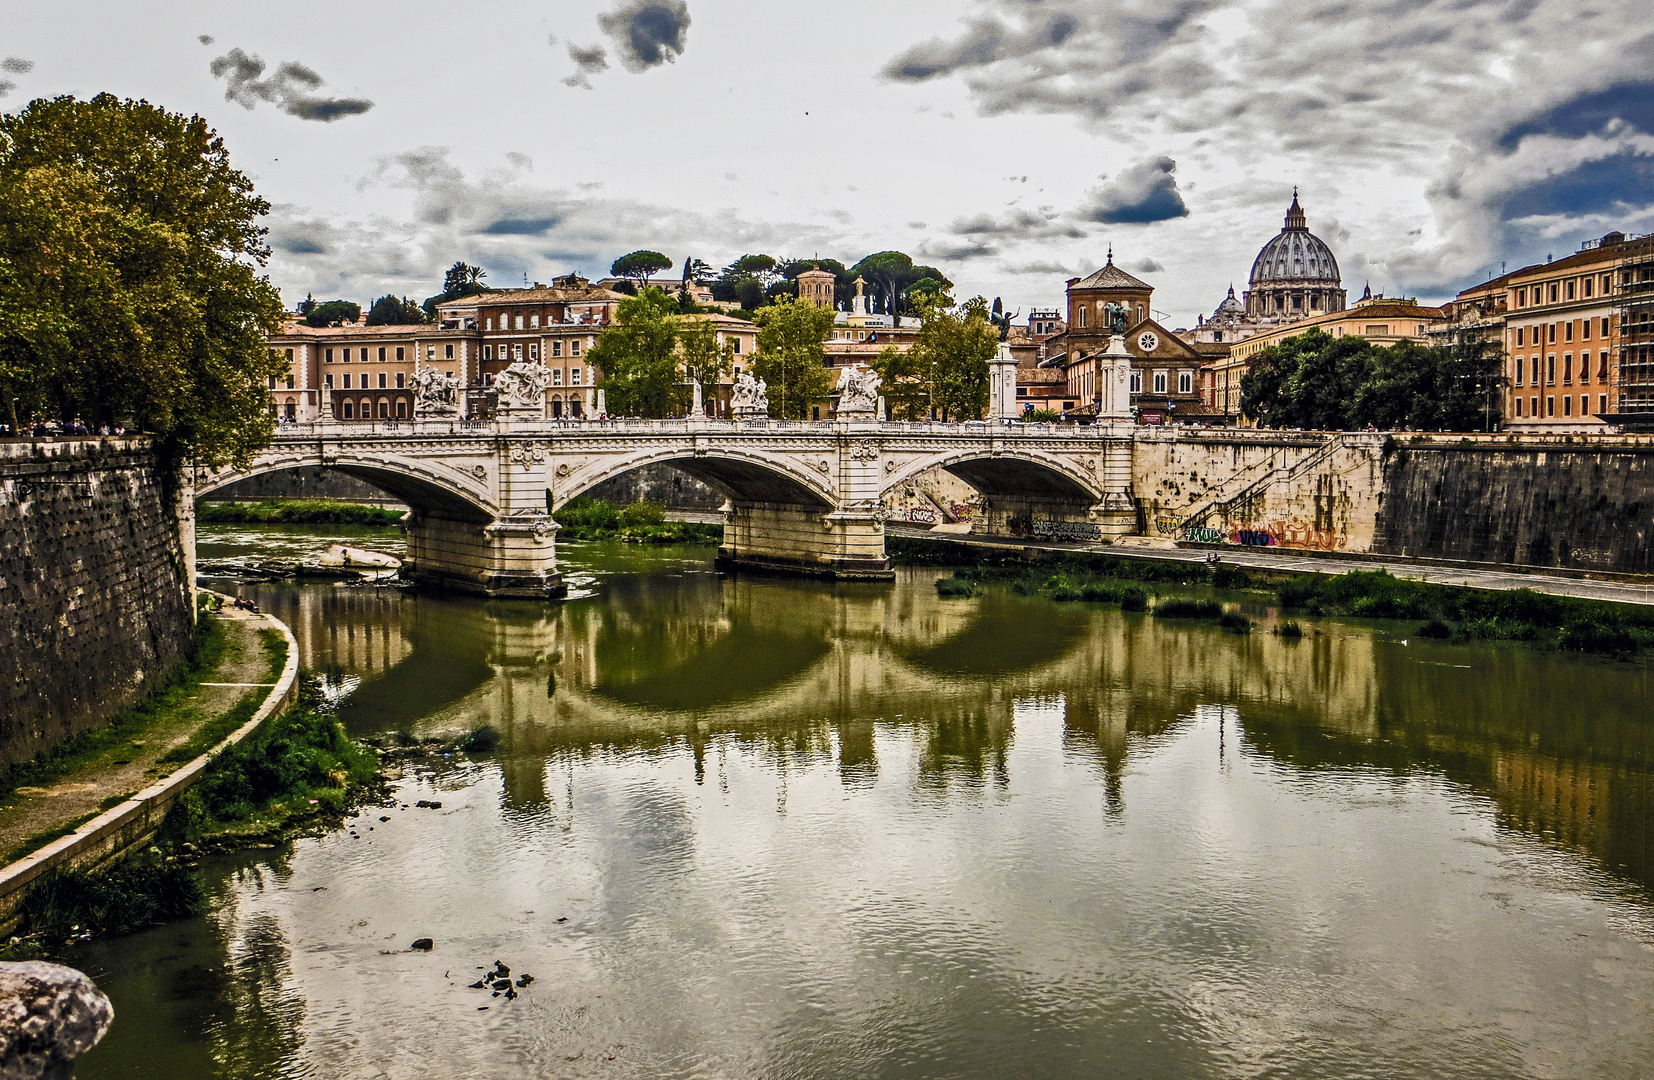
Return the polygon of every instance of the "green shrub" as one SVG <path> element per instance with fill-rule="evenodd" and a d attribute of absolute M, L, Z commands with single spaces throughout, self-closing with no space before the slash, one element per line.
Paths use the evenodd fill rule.
<path fill-rule="evenodd" d="M 1454 635 L 1454 629 L 1439 618 L 1432 618 L 1416 631 L 1416 635 L 1423 638 L 1446 639 Z"/>
<path fill-rule="evenodd" d="M 123 934 L 197 913 L 203 908 L 205 895 L 196 873 L 181 864 L 164 859 L 158 849 L 152 848 L 104 871 L 60 870 L 47 875 L 31 886 L 20 902 L 21 930 L 60 941 L 84 934 Z"/>
<path fill-rule="evenodd" d="M 1218 625 L 1227 631 L 1244 634 L 1250 632 L 1252 628 L 1252 622 L 1244 616 L 1237 613 L 1224 613 L 1218 617 Z"/>
<path fill-rule="evenodd" d="M 661 524 L 665 519 L 665 509 L 662 504 L 650 501 L 641 501 L 629 505 L 620 510 L 619 517 L 622 527 L 629 528 Z"/>
<path fill-rule="evenodd" d="M 349 524 L 385 527 L 398 524 L 404 516 L 405 511 L 325 499 L 268 499 L 255 503 L 197 503 L 197 522 L 211 524 L 278 523 Z"/>
<path fill-rule="evenodd" d="M 1611 615 L 1593 616 L 1579 616 L 1569 620 L 1559 631 L 1556 641 L 1557 647 L 1564 650 L 1627 656 L 1636 651 L 1639 644 L 1622 620 Z"/>
<path fill-rule="evenodd" d="M 1179 598 L 1171 598 L 1162 601 L 1155 606 L 1153 614 L 1161 618 L 1217 619 L 1223 615 L 1222 605 L 1216 601 Z"/>
<path fill-rule="evenodd" d="M 1274 633 L 1283 638 L 1298 639 L 1303 636 L 1303 631 L 1301 626 L 1297 621 L 1282 621 L 1275 629 Z"/>
<path fill-rule="evenodd" d="M 940 578 L 935 581 L 935 586 L 940 597 L 957 597 L 966 598 L 976 596 L 979 588 L 975 581 L 955 575 L 947 578 Z"/>

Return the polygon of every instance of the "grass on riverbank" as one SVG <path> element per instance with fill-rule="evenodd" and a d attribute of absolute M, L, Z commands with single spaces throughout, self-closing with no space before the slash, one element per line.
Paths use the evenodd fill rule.
<path fill-rule="evenodd" d="M 1525 589 L 1496 592 L 1455 587 L 1398 578 L 1385 571 L 1356 571 L 1332 577 L 1295 579 L 1276 589 L 1281 606 L 1311 613 L 1390 619 L 1426 620 L 1416 632 L 1421 636 L 1463 641 L 1482 640 L 1514 640 L 1564 650 L 1627 657 L 1654 645 L 1654 611 L 1568 597 L 1552 596 Z"/>
<path fill-rule="evenodd" d="M 280 838 L 292 827 L 342 813 L 375 776 L 379 758 L 374 750 L 350 740 L 311 679 L 304 679 L 297 703 L 244 741 L 216 755 L 198 782 L 178 799 L 152 845 L 106 868 L 61 870 L 45 876 L 28 890 L 18 908 L 21 935 L 49 942 L 89 936 L 123 934 L 200 912 L 205 900 L 193 860 L 200 847 L 227 850 Z"/>
<path fill-rule="evenodd" d="M 217 524 L 279 523 L 284 524 L 346 524 L 385 527 L 399 524 L 406 511 L 326 499 L 266 499 L 255 503 L 197 503 L 196 514 L 198 523 Z"/>
<path fill-rule="evenodd" d="M 117 715 L 107 726 L 81 734 L 27 762 L 15 764 L 0 777 L 0 803 L 14 798 L 18 787 L 48 785 L 84 767 L 109 750 L 126 745 L 152 727 L 172 722 L 189 704 L 189 698 L 224 659 L 228 641 L 217 621 L 205 616 L 197 624 L 189 655 L 175 667 L 167 679 L 146 699 Z"/>
<path fill-rule="evenodd" d="M 621 507 L 601 499 L 575 499 L 556 512 L 555 519 L 561 527 L 558 535 L 560 539 L 583 540 L 617 540 L 630 543 L 669 544 L 716 544 L 722 540 L 722 526 L 696 523 L 666 521 L 664 505 L 644 500 Z"/>

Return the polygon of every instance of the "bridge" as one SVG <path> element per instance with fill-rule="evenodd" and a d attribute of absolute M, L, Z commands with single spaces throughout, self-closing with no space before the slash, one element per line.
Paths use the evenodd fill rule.
<path fill-rule="evenodd" d="M 1066 537 L 1099 539 L 1136 532 L 1138 515 L 1131 495 L 1133 426 L 1128 421 L 1073 428 L 1034 424 L 893 422 L 843 418 L 820 422 L 679 420 L 675 421 L 550 421 L 502 416 L 491 421 L 428 419 L 357 424 L 283 424 L 271 445 L 246 467 L 193 470 L 195 496 L 253 476 L 286 470 L 330 469 L 365 480 L 408 503 L 406 574 L 419 581 L 494 597 L 547 597 L 565 592 L 555 557 L 556 514 L 563 505 L 605 480 L 643 466 L 663 464 L 677 468 L 725 494 L 721 562 L 847 579 L 889 579 L 892 575 L 884 544 L 884 496 L 929 469 L 944 468 L 984 496 L 971 530 L 995 536 L 1038 530 Z"/>

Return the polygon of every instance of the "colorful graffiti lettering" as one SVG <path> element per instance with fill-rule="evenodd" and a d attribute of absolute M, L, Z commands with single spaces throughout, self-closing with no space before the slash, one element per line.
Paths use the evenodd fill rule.
<path fill-rule="evenodd" d="M 1219 530 L 1206 527 L 1191 527 L 1185 531 L 1185 539 L 1190 542 L 1201 543 L 1223 543 L 1227 537 Z"/>
<path fill-rule="evenodd" d="M 1236 529 L 1229 538 L 1234 543 L 1245 546 L 1277 546 L 1277 539 L 1270 531 L 1261 529 Z"/>
<path fill-rule="evenodd" d="M 1100 528 L 1095 524 L 1088 522 L 1081 522 L 1041 519 L 1033 522 L 1033 534 L 1037 537 L 1064 540 L 1099 540 L 1103 537 Z"/>
<path fill-rule="evenodd" d="M 972 520 L 973 509 L 969 504 L 959 503 L 951 503 L 949 510 L 956 522 L 967 522 Z"/>
<path fill-rule="evenodd" d="M 1156 531 L 1163 536 L 1176 536 L 1181 528 L 1181 521 L 1174 517 L 1161 516 L 1156 518 L 1155 525 Z"/>

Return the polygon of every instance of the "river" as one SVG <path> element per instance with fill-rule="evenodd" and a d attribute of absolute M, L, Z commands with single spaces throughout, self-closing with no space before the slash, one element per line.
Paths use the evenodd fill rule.
<path fill-rule="evenodd" d="M 1654 1074 L 1654 796 L 1650 666 L 1495 644 L 1458 645 L 1417 639 L 1414 624 L 1306 619 L 1300 641 L 1271 635 L 1263 597 L 1237 596 L 1262 623 L 1252 635 L 991 590 L 973 599 L 938 599 L 933 569 L 901 571 L 894 585 L 842 585 L 715 573 L 708 549 L 562 544 L 572 599 L 552 605 L 430 597 L 388 587 L 249 585 L 299 636 L 304 661 L 344 694 L 341 715 L 352 734 L 452 734 L 488 723 L 504 736 L 497 750 L 409 772 L 395 802 L 329 835 L 208 865 L 212 913 L 74 953 L 116 1003 L 112 1031 L 79 1065 L 80 1078 L 855 1077 L 1630 1077 Z M 202 558 L 302 554 L 337 539 L 377 547 L 353 529 L 202 527 Z M 497 961 L 534 979 L 511 1000 L 471 986 Z"/>

